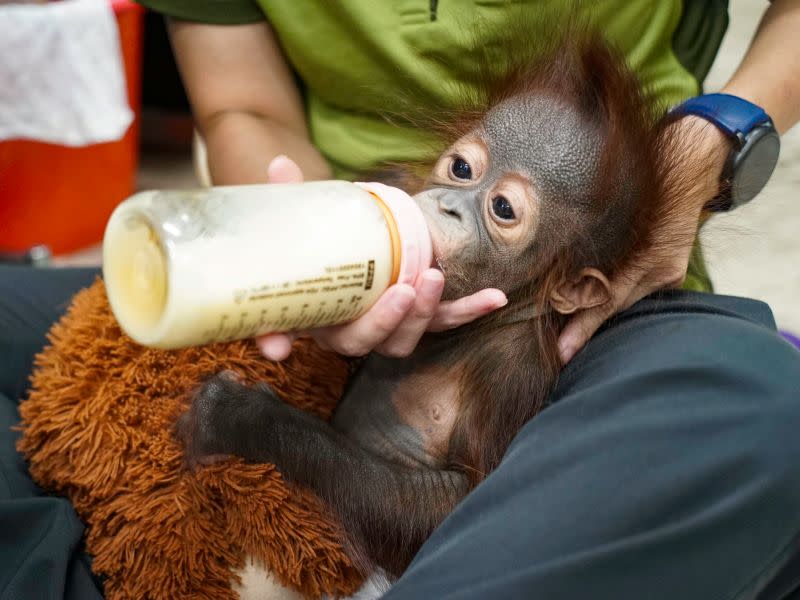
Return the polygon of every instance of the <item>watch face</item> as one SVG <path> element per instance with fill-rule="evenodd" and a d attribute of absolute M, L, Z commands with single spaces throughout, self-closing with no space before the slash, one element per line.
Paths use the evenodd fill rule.
<path fill-rule="evenodd" d="M 746 203 L 759 193 L 767 183 L 777 163 L 780 147 L 779 137 L 772 127 L 759 127 L 754 130 L 734 161 L 733 168 L 733 176 L 731 194 L 732 208 Z"/>

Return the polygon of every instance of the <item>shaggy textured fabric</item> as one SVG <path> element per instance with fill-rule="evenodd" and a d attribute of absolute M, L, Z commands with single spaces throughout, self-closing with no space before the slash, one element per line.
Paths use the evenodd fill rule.
<path fill-rule="evenodd" d="M 226 599 L 237 598 L 230 587 L 248 555 L 264 563 L 279 581 L 309 597 L 350 595 L 362 581 L 337 541 L 337 524 L 327 516 L 319 501 L 307 491 L 288 488 L 272 465 L 247 465 L 237 460 L 204 468 L 193 474 L 182 466 L 182 449 L 171 434 L 174 421 L 188 404 L 190 394 L 204 378 L 223 369 L 232 369 L 250 381 L 267 381 L 287 401 L 328 419 L 350 373 L 347 361 L 302 341 L 287 361 L 278 364 L 263 360 L 252 342 L 236 342 L 175 351 L 160 351 L 140 347 L 122 333 L 110 311 L 101 280 L 75 296 L 71 309 L 49 334 L 50 344 L 36 359 L 30 396 L 21 405 L 23 434 L 18 447 L 29 461 L 31 474 L 39 485 L 69 498 L 88 527 L 87 551 L 94 556 L 93 569 L 105 578 L 105 594 L 109 599 L 174 598 L 184 597 Z"/>

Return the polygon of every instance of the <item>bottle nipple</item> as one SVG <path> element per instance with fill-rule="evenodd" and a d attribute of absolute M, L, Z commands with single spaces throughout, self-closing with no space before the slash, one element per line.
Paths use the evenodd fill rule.
<path fill-rule="evenodd" d="M 413 285 L 420 274 L 432 264 L 432 244 L 426 220 L 422 212 L 416 203 L 410 196 L 400 189 L 375 182 L 356 182 L 356 184 L 381 200 L 382 207 L 390 212 L 394 221 L 394 227 L 389 228 L 393 246 L 399 246 L 399 262 L 393 282 L 402 283 Z M 394 239 L 395 231 L 398 239 Z"/>

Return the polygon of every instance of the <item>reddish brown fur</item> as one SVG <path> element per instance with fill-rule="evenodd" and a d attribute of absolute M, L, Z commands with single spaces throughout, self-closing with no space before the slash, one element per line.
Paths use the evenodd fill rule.
<path fill-rule="evenodd" d="M 486 77 L 487 93 L 483 102 L 468 102 L 458 114 L 437 121 L 441 132 L 453 141 L 472 130 L 491 107 L 518 96 L 548 95 L 570 103 L 600 133 L 604 142 L 590 201 L 581 205 L 560 240 L 547 239 L 550 244 L 529 249 L 536 257 L 527 283 L 509 294 L 509 308 L 533 305 L 542 316 L 504 326 L 502 311 L 468 328 L 467 336 L 476 336 L 480 341 L 459 346 L 468 349 L 462 358 L 461 411 L 450 443 L 451 461 L 467 470 L 474 485 L 496 467 L 517 431 L 545 406 L 561 366 L 557 348 L 558 335 L 568 319 L 548 308 L 550 294 L 561 281 L 573 279 L 585 267 L 595 267 L 611 279 L 631 268 L 669 255 L 676 246 L 692 240 L 670 240 L 669 225 L 693 183 L 673 176 L 688 171 L 678 168 L 675 159 L 681 155 L 664 110 L 644 91 L 633 73 L 625 65 L 624 58 L 608 46 L 599 34 L 572 21 L 559 39 L 551 39 L 549 46 L 532 60 L 507 65 L 503 75 Z M 702 163 L 695 172 L 702 173 Z"/>

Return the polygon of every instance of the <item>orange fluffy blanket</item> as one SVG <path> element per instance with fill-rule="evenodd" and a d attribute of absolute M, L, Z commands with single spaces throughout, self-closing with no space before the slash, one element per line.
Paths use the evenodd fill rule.
<path fill-rule="evenodd" d="M 191 473 L 182 466 L 182 449 L 172 435 L 172 425 L 203 378 L 224 369 L 234 370 L 250 381 L 268 381 L 283 399 L 327 419 L 338 400 L 351 368 L 342 358 L 301 342 L 287 361 L 278 364 L 263 360 L 252 342 L 238 342 L 174 351 L 142 349 L 123 334 L 110 311 L 101 280 L 78 294 L 66 316 L 49 332 L 50 344 L 36 359 L 30 396 L 21 405 L 23 434 L 18 447 L 29 461 L 31 474 L 41 486 L 69 498 L 88 527 L 87 550 L 94 556 L 93 569 L 105 578 L 105 595 L 110 599 L 173 598 L 184 597 L 225 599 L 238 597 L 231 586 L 248 556 L 266 566 L 279 582 L 309 597 L 350 595 L 362 581 L 337 541 L 337 526 L 314 496 L 305 491 L 287 487 L 272 465 L 247 465 L 236 460 Z"/>

